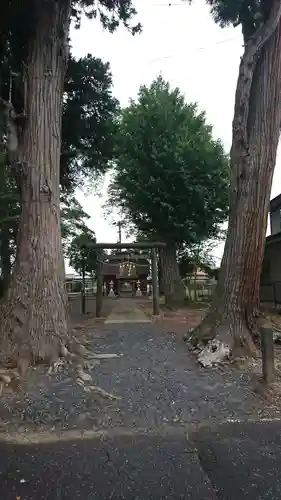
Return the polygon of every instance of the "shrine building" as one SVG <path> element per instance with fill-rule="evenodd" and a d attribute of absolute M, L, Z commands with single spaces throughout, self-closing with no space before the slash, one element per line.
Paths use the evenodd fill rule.
<path fill-rule="evenodd" d="M 137 253 L 131 253 L 127 251 L 120 252 L 107 256 L 103 262 L 101 272 L 107 295 L 116 294 L 122 296 L 138 296 L 147 294 L 148 282 L 148 277 L 150 273 L 150 264 L 148 255 Z"/>

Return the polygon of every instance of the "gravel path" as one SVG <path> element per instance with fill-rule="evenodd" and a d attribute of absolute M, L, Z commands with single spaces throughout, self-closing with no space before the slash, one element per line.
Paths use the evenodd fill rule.
<path fill-rule="evenodd" d="M 93 369 L 94 380 L 97 385 L 121 398 L 117 402 L 98 397 L 94 392 L 85 392 L 75 381 L 69 368 L 65 373 L 47 375 L 34 370 L 30 380 L 27 395 L 20 393 L 11 395 L 0 402 L 1 430 L 51 429 L 101 429 L 124 428 L 132 430 L 141 428 L 150 430 L 158 429 L 162 426 L 179 426 L 185 423 L 197 423 L 210 420 L 215 421 L 236 417 L 242 418 L 257 413 L 259 406 L 259 399 L 253 392 L 246 375 L 230 369 L 229 365 L 218 370 L 201 369 L 184 343 L 171 334 L 161 331 L 160 326 L 152 324 L 99 325 L 99 338 L 94 338 L 90 348 L 99 353 L 115 353 L 121 356 L 115 359 L 104 360 Z"/>

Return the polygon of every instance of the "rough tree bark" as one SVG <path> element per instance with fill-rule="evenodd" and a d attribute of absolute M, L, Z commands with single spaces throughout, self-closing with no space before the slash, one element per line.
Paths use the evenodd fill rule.
<path fill-rule="evenodd" d="M 160 295 L 164 295 L 164 291 L 163 280 L 162 275 L 163 275 L 161 267 L 161 260 L 162 259 L 158 258 L 158 277 L 159 289 L 159 293 Z"/>
<path fill-rule="evenodd" d="M 270 195 L 275 164 L 281 120 L 281 0 L 273 2 L 270 17 L 245 44 L 244 54 L 241 60 L 235 100 L 235 107 L 233 123 L 233 136 L 231 152 L 231 178 L 229 226 L 218 284 L 210 310 L 200 326 L 192 334 L 193 340 L 210 341 L 199 356 L 199 361 L 204 365 L 209 365 L 220 360 L 231 352 L 235 355 L 239 352 L 255 354 L 253 335 L 257 333 L 259 328 L 259 298 L 260 276 L 264 250 Z"/>
<path fill-rule="evenodd" d="M 10 153 L 13 153 L 14 167 L 20 168 L 22 210 L 19 223 L 16 260 L 9 287 L 0 308 L 0 365 L 17 366 L 20 372 L 25 371 L 27 365 L 42 360 L 51 363 L 58 357 L 68 339 L 68 324 L 64 278 L 64 265 L 61 241 L 60 222 L 59 176 L 61 137 L 62 93 L 68 53 L 68 36 L 70 17 L 70 1 L 44 2 L 38 0 L 35 14 L 36 24 L 33 37 L 29 42 L 28 59 L 25 63 L 24 80 L 24 105 L 25 121 L 22 129 L 17 137 L 10 137 Z M 10 122 L 11 135 L 16 122 Z"/>
<path fill-rule="evenodd" d="M 11 259 L 10 238 L 9 229 L 5 228 L 4 229 L 1 234 L 0 243 L 0 250 L 1 272 L 2 283 L 1 287 L 0 296 L 2 296 L 1 292 L 7 289 L 9 282 L 11 274 L 12 266 Z"/>
<path fill-rule="evenodd" d="M 185 293 L 184 286 L 181 280 L 178 263 L 176 257 L 176 245 L 170 241 L 165 247 L 160 249 L 159 252 L 161 271 L 161 284 L 165 297 L 167 307 L 172 308 L 176 308 L 182 306 L 184 302 Z"/>

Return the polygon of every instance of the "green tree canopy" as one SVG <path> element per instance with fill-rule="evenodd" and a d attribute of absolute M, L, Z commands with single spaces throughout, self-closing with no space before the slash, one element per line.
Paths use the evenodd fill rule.
<path fill-rule="evenodd" d="M 178 250 L 177 255 L 179 266 L 180 274 L 183 279 L 188 274 L 192 273 L 196 267 L 206 271 L 209 275 L 214 273 L 211 270 L 215 268 L 215 263 L 213 255 L 213 251 L 216 245 L 216 241 L 212 240 L 208 240 L 206 241 L 202 241 L 197 244 L 186 246 L 188 245 L 183 244 Z"/>
<path fill-rule="evenodd" d="M 67 197 L 64 193 L 61 197 L 61 230 L 64 247 L 64 250 L 66 250 L 72 239 L 78 235 L 88 230 L 87 221 L 91 218 L 83 209 L 81 205 L 75 197 L 76 196 L 67 194 Z"/>
<path fill-rule="evenodd" d="M 6 154 L 0 154 L 0 277 L 0 297 L 8 284 L 11 271 L 13 258 L 15 254 L 16 244 L 16 237 L 20 212 L 20 201 L 18 189 L 13 175 L 10 168 L 7 165 Z"/>
<path fill-rule="evenodd" d="M 115 119 L 119 104 L 117 100 L 112 96 L 112 77 L 108 63 L 103 63 L 100 59 L 94 58 L 89 54 L 85 57 L 77 60 L 70 56 L 64 84 L 64 96 L 62 130 L 61 174 L 61 184 L 64 189 L 73 189 L 83 182 L 88 176 L 93 182 L 99 174 L 103 174 L 109 166 L 113 156 L 115 124 Z"/>
<path fill-rule="evenodd" d="M 130 105 L 122 111 L 116 141 L 116 156 L 115 175 L 109 189 L 109 205 L 119 207 L 129 222 L 133 223 L 139 231 L 150 236 L 167 242 L 166 250 L 160 251 L 162 287 L 165 292 L 167 302 L 180 304 L 184 297 L 184 290 L 181 283 L 176 257 L 176 247 L 184 242 L 189 245 L 217 236 L 220 230 L 220 224 L 226 220 L 228 209 L 228 195 L 229 173 L 228 159 L 224 152 L 221 142 L 212 137 L 212 127 L 207 124 L 204 112 L 199 112 L 196 104 L 187 104 L 177 88 L 173 89 L 160 76 L 148 87 L 144 86 L 140 88 L 137 101 L 131 101 Z"/>
<path fill-rule="evenodd" d="M 73 237 L 68 247 L 67 252 L 67 256 L 69 259 L 70 266 L 74 268 L 76 272 L 82 275 L 89 274 L 93 276 L 96 272 L 97 266 L 97 261 L 98 255 L 97 250 L 93 249 L 92 245 L 96 243 L 96 238 L 94 232 L 88 228 L 86 228 L 80 233 Z"/>
<path fill-rule="evenodd" d="M 253 35 L 258 28 L 268 20 L 273 4 L 273 0 L 260 0 L 256 1 L 250 0 L 206 0 L 206 3 L 211 6 L 211 12 L 216 23 L 223 27 L 227 26 L 231 24 L 235 27 L 241 25 L 244 37 L 246 40 Z"/>
<path fill-rule="evenodd" d="M 104 63 L 99 59 L 88 55 L 77 60 L 70 54 L 64 82 L 64 92 L 62 126 L 62 145 L 60 167 L 60 180 L 62 188 L 69 191 L 80 185 L 88 177 L 93 181 L 109 167 L 113 156 L 115 121 L 119 105 L 118 101 L 112 96 L 112 77 L 108 63 Z M 20 72 L 11 74 L 10 68 L 17 67 L 17 60 L 4 60 L 0 68 L 0 97 L 7 101 L 9 97 L 10 90 L 12 90 L 12 98 L 16 103 L 17 109 L 22 109 L 21 78 Z M 5 128 L 1 128 L 5 133 Z"/>
<path fill-rule="evenodd" d="M 204 238 L 216 236 L 220 224 L 226 220 L 228 207 L 228 192 L 229 174 L 228 159 L 224 152 L 221 142 L 212 138 L 212 129 L 206 122 L 205 113 L 199 112 L 196 104 L 187 104 L 178 89 L 171 89 L 169 84 L 159 77 L 148 87 L 144 86 L 140 88 L 137 101 L 131 101 L 130 105 L 122 111 L 117 139 L 115 176 L 109 190 L 109 203 L 119 207 L 132 221 L 140 231 L 171 241 L 193 243 Z"/>

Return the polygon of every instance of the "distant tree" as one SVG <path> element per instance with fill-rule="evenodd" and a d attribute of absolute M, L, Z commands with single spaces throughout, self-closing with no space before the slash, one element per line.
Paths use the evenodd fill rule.
<path fill-rule="evenodd" d="M 218 352 L 213 344 L 208 346 L 200 357 L 201 363 L 208 364 L 222 358 L 231 351 L 233 355 L 237 353 L 252 354 L 257 352 L 252 339 L 259 333 L 261 317 L 259 313 L 259 294 L 261 267 L 263 258 L 270 196 L 278 143 L 280 134 L 281 108 L 281 0 L 240 1 L 234 0 L 207 0 L 215 21 L 222 27 L 230 25 L 241 27 L 244 41 L 235 97 L 232 143 L 230 155 L 231 173 L 229 225 L 224 254 L 222 261 L 218 284 L 211 308 L 199 328 L 194 331 L 194 340 L 215 339 Z"/>
<path fill-rule="evenodd" d="M 71 190 L 85 182 L 85 178 L 89 178 L 92 183 L 107 170 L 113 157 L 115 128 L 115 120 L 118 109 L 119 103 L 112 95 L 112 77 L 109 67 L 109 63 L 103 63 L 100 59 L 94 58 L 89 54 L 85 57 L 77 60 L 70 55 L 64 83 L 64 97 L 62 123 L 62 146 L 60 166 L 60 178 L 63 189 Z"/>
<path fill-rule="evenodd" d="M 198 275 L 201 270 L 210 278 L 214 276 L 214 261 L 213 252 L 216 242 L 207 240 L 190 246 L 188 247 L 184 245 L 178 252 L 178 258 L 180 274 L 183 279 L 183 282 L 187 285 L 189 280 L 191 279 L 194 286 L 192 296 L 196 302 L 198 298 L 197 289 L 200 284 L 200 280 L 198 280 Z"/>
<path fill-rule="evenodd" d="M 82 206 L 75 197 L 74 195 L 68 194 L 61 194 L 61 229 L 64 252 L 67 252 L 67 248 L 72 240 L 77 236 L 81 235 L 80 234 L 88 231 L 87 223 L 90 218 L 90 216 L 83 210 Z"/>
<path fill-rule="evenodd" d="M 197 244 L 189 245 L 191 246 L 183 245 L 179 249 L 177 255 L 181 277 L 184 278 L 188 274 L 193 273 L 195 268 L 199 268 L 203 270 L 209 274 L 209 275 L 213 275 L 212 269 L 215 267 L 215 263 L 213 253 L 215 248 L 217 244 L 217 241 L 211 240 L 205 240 L 207 241 L 202 241 Z"/>
<path fill-rule="evenodd" d="M 10 168 L 7 165 L 7 155 L 0 152 L 0 261 L 1 277 L 0 296 L 2 296 L 8 285 L 11 273 L 13 259 L 15 255 L 17 230 L 20 212 L 20 198 L 18 189 L 13 175 Z"/>
<path fill-rule="evenodd" d="M 74 268 L 76 272 L 82 276 L 84 281 L 87 274 L 93 277 L 96 273 L 97 265 L 97 251 L 91 247 L 96 243 L 95 233 L 88 228 L 84 228 L 81 232 L 72 238 L 68 246 L 66 255 L 69 259 L 70 266 Z"/>
<path fill-rule="evenodd" d="M 181 280 L 177 262 L 177 248 L 184 243 L 191 245 L 207 238 L 216 238 L 220 225 L 226 218 L 228 207 L 228 185 L 229 181 L 228 160 L 220 142 L 212 137 L 212 127 L 207 125 L 204 113 L 198 111 L 196 104 L 187 104 L 178 89 L 171 89 L 168 83 L 159 76 L 150 87 L 141 86 L 136 103 L 132 100 L 128 107 L 122 111 L 116 142 L 116 157 L 115 176 L 109 189 L 109 204 L 119 207 L 128 221 L 132 222 L 137 229 L 151 238 L 166 241 L 166 248 L 160 251 L 163 284 L 167 305 L 172 306 L 181 304 L 184 299 L 184 289 Z"/>

